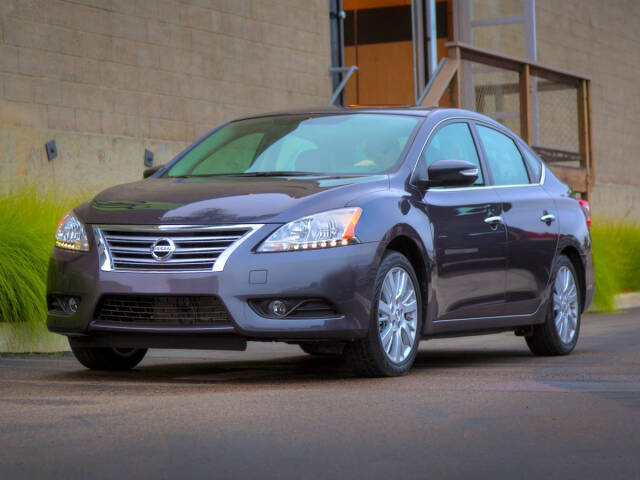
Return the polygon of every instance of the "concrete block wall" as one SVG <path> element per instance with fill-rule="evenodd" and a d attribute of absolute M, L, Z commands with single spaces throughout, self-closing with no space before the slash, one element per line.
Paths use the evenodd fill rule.
<path fill-rule="evenodd" d="M 592 208 L 596 216 L 640 221 L 640 80 L 640 2 L 636 0 L 536 0 L 536 25 L 538 61 L 549 66 L 586 75 L 592 78 L 591 88 L 594 156 L 596 169 L 596 184 L 592 197 Z M 540 94 L 539 102 L 555 102 L 553 113 L 547 105 L 540 103 L 540 119 L 548 121 L 540 126 L 541 145 L 574 150 L 577 143 L 576 100 L 575 91 L 568 91 Z M 497 27 L 479 27 L 474 29 L 474 43 L 478 46 L 521 57 L 525 56 L 524 27 L 520 24 Z M 522 2 L 518 0 L 472 0 L 474 18 L 497 17 L 522 14 Z M 545 139 L 563 137 L 565 141 L 558 145 L 545 145 Z M 564 112 L 559 110 L 558 105 L 566 107 Z"/>
<path fill-rule="evenodd" d="M 189 143 L 222 122 L 244 114 L 313 105 L 325 104 L 332 92 L 327 70 L 330 63 L 328 5 L 324 0 L 76 0 L 0 0 L 0 179 L 0 190 L 11 184 L 36 181 L 55 187 L 75 186 L 84 178 L 84 189 L 91 190 L 140 177 L 144 149 L 154 145 L 157 161 L 167 161 Z M 57 139 L 60 155 L 54 162 L 47 163 L 43 142 L 51 138 Z M 126 152 L 115 145 L 127 145 Z"/>
<path fill-rule="evenodd" d="M 611 0 L 606 2 L 599 0 L 536 0 L 538 58 L 540 62 L 568 70 L 583 73 L 593 78 L 591 86 L 594 158 L 596 163 L 596 185 L 591 199 L 595 215 L 640 221 L 640 80 L 640 3 L 636 0 Z"/>

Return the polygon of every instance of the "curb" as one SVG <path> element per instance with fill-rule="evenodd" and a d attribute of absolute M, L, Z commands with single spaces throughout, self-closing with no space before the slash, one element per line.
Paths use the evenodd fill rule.
<path fill-rule="evenodd" d="M 636 308 L 640 307 L 640 292 L 631 292 L 629 293 L 619 294 L 614 297 L 614 305 L 616 309 L 622 310 Z"/>
<path fill-rule="evenodd" d="M 0 322 L 0 353 L 56 353 L 70 350 L 67 340 L 62 336 L 48 332 L 44 326 L 40 329 L 22 324 L 12 324 L 5 322 Z"/>

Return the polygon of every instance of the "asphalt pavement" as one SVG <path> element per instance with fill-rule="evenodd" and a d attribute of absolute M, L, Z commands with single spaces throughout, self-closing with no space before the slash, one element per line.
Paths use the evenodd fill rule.
<path fill-rule="evenodd" d="M 69 355 L 0 356 L 0 479 L 205 478 L 385 479 L 448 478 L 640 479 L 640 310 L 610 315 L 586 314 L 577 350 L 568 357 L 540 358 L 531 356 L 522 338 L 509 334 L 423 341 L 414 369 L 409 376 L 389 379 L 355 379 L 339 360 L 307 357 L 294 345 L 251 343 L 247 352 L 152 351 L 135 371 L 124 373 L 102 373 L 85 370 Z"/>

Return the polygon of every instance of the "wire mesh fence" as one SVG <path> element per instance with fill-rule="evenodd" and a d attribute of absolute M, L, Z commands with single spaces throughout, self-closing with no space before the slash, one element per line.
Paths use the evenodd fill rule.
<path fill-rule="evenodd" d="M 516 133 L 520 135 L 520 112 L 519 77 L 518 73 L 510 70 L 502 69 L 467 60 L 463 60 L 461 64 L 461 103 L 463 108 L 470 109 L 486 115 L 505 125 Z"/>
<path fill-rule="evenodd" d="M 540 77 L 532 76 L 530 81 L 532 93 L 531 101 L 532 105 L 532 144 L 542 146 L 551 149 L 555 149 L 570 152 L 579 152 L 578 93 L 577 87 L 573 85 L 550 81 Z"/>
<path fill-rule="evenodd" d="M 531 131 L 531 144 L 549 149 L 575 153 L 579 152 L 578 93 L 576 85 L 551 81 L 532 75 L 530 79 Z M 503 69 L 464 59 L 461 63 L 461 102 L 462 108 L 470 109 L 486 115 L 501 123 L 516 133 L 521 134 L 519 73 L 513 70 Z M 563 159 L 558 163 L 562 165 L 577 166 L 579 162 Z"/>

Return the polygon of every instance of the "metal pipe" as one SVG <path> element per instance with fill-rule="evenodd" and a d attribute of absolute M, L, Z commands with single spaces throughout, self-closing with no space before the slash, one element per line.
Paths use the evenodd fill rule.
<path fill-rule="evenodd" d="M 533 61 L 537 61 L 536 19 L 535 10 L 535 0 L 523 0 L 525 31 L 525 37 L 526 53 L 527 57 Z M 530 144 L 540 145 L 539 108 L 538 84 L 537 77 L 532 76 L 530 80 L 531 97 L 531 113 L 530 120 L 532 128 L 531 133 Z"/>
<path fill-rule="evenodd" d="M 429 83 L 435 75 L 436 69 L 438 69 L 437 54 L 437 37 L 436 14 L 436 0 L 427 0 L 428 4 L 427 15 L 427 28 L 428 50 L 428 69 Z M 421 97 L 424 98 L 424 91 Z"/>
<path fill-rule="evenodd" d="M 340 83 L 336 88 L 333 94 L 328 103 L 328 105 L 334 105 L 338 97 L 339 97 L 347 82 L 354 72 L 358 70 L 358 67 L 354 65 L 349 67 L 330 67 L 329 69 L 330 73 L 339 72 L 347 72 Z"/>
<path fill-rule="evenodd" d="M 411 0 L 411 8 L 410 6 L 411 14 L 412 42 L 413 60 L 414 89 L 414 101 L 417 102 L 419 94 L 418 92 L 419 86 L 418 74 L 417 65 L 417 44 L 416 46 L 417 41 L 416 36 L 417 30 L 415 10 L 416 8 L 416 4 L 415 0 Z"/>

